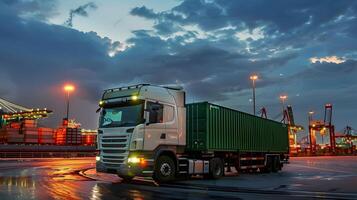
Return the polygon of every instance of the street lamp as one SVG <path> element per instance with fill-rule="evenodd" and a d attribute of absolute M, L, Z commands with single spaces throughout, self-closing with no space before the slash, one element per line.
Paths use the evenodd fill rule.
<path fill-rule="evenodd" d="M 74 91 L 75 89 L 75 87 L 74 86 L 70 84 L 66 84 L 63 89 L 64 89 L 64 92 L 65 90 L 67 97 L 66 95 L 67 99 L 66 97 L 67 104 L 66 117 L 67 121 L 69 118 L 69 101 L 70 93 Z"/>
<path fill-rule="evenodd" d="M 308 114 L 308 118 L 309 124 L 310 126 L 313 119 L 313 117 L 314 111 L 309 111 Z"/>
<path fill-rule="evenodd" d="M 280 95 L 280 97 L 279 97 L 282 103 L 282 109 L 283 115 L 284 117 L 285 103 L 285 102 L 288 97 L 287 95 Z"/>
<path fill-rule="evenodd" d="M 251 81 L 252 79 L 253 93 L 253 112 L 255 116 L 256 114 L 256 106 L 255 91 L 255 82 L 258 78 L 258 76 L 256 75 L 251 75 L 250 78 Z"/>

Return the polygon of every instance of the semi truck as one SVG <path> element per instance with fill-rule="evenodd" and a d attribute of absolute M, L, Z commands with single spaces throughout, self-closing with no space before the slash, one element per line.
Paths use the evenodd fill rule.
<path fill-rule="evenodd" d="M 162 183 L 196 175 L 216 179 L 224 176 L 225 172 L 233 167 L 239 172 L 246 171 L 276 172 L 282 169 L 283 165 L 288 159 L 289 146 L 288 129 L 285 124 L 207 102 L 186 103 L 185 91 L 179 86 L 159 86 L 148 84 L 141 84 L 132 86 L 109 89 L 105 90 L 99 103 L 99 110 L 100 114 L 97 146 L 98 154 L 96 158 L 96 171 L 116 174 L 126 181 L 130 181 L 136 176 L 152 177 L 155 181 Z"/>

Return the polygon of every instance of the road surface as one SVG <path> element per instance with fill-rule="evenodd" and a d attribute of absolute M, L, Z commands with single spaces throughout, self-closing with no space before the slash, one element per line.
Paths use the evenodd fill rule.
<path fill-rule="evenodd" d="M 0 160 L 0 200 L 12 199 L 128 199 L 307 199 L 316 198 L 339 199 L 357 199 L 357 157 L 311 157 L 309 158 L 292 158 L 289 164 L 285 166 L 282 172 L 267 174 L 251 174 L 229 175 L 219 180 L 203 180 L 198 177 L 188 180 L 159 186 L 155 186 L 151 181 L 144 181 L 138 180 L 130 184 L 121 183 L 121 179 L 114 175 L 94 173 L 94 158 L 61 159 L 11 160 Z"/>

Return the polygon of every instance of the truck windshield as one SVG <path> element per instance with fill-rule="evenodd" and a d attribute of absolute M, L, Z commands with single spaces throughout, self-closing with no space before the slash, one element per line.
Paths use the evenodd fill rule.
<path fill-rule="evenodd" d="M 124 103 L 113 105 L 109 107 L 104 107 L 102 110 L 100 118 L 100 128 L 116 127 L 120 127 L 135 126 L 142 122 L 143 116 L 143 102 L 138 102 L 134 103 L 130 102 L 125 102 L 127 103 Z"/>

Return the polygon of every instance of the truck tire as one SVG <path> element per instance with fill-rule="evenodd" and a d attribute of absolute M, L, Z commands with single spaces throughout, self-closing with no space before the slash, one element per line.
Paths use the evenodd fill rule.
<path fill-rule="evenodd" d="M 166 156 L 160 156 L 156 161 L 154 173 L 154 177 L 153 175 L 154 180 L 160 183 L 168 182 L 174 180 L 175 176 L 176 170 L 174 162 L 170 157 Z"/>
<path fill-rule="evenodd" d="M 267 156 L 266 164 L 265 168 L 265 172 L 268 173 L 272 172 L 273 168 L 273 163 L 274 165 L 273 161 L 273 157 L 271 156 Z"/>
<path fill-rule="evenodd" d="M 210 160 L 209 167 L 209 177 L 213 179 L 217 179 L 223 176 L 224 174 L 224 165 L 222 161 L 222 159 L 218 158 L 213 158 Z"/>
<path fill-rule="evenodd" d="M 273 161 L 272 172 L 276 173 L 277 172 L 280 170 L 280 161 L 279 157 L 275 156 L 273 159 Z"/>

